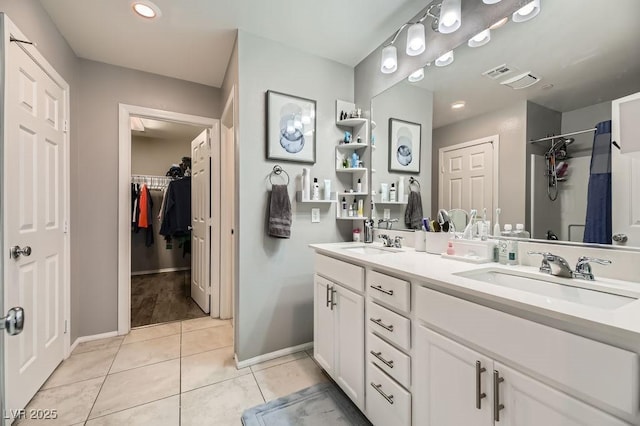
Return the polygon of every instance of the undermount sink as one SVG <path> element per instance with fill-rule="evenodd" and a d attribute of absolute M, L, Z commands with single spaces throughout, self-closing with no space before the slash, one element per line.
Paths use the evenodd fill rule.
<path fill-rule="evenodd" d="M 342 249 L 344 250 L 361 254 L 387 254 L 400 252 L 402 250 L 390 248 L 377 247 L 365 245 L 364 246 L 346 247 Z"/>
<path fill-rule="evenodd" d="M 573 283 L 571 279 L 552 277 L 545 277 L 538 274 L 530 274 L 520 271 L 510 271 L 492 268 L 457 273 L 456 275 L 483 282 L 523 291 L 547 297 L 548 302 L 553 303 L 552 299 L 561 300 L 603 309 L 614 310 L 637 300 L 637 298 L 605 291 L 580 287 L 577 281 Z"/>

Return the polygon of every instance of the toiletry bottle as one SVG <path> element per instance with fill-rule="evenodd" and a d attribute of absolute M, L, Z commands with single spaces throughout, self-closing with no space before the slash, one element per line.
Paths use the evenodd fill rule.
<path fill-rule="evenodd" d="M 510 239 L 509 241 L 508 239 L 507 250 L 507 260 L 506 264 L 509 265 L 518 265 L 518 241 L 515 239 Z"/>
<path fill-rule="evenodd" d="M 351 204 L 349 204 L 348 215 L 348 217 L 353 217 L 354 215 L 353 205 Z"/>
<path fill-rule="evenodd" d="M 363 208 L 364 200 L 360 199 L 358 202 L 357 207 L 358 205 L 357 213 L 358 217 L 362 217 L 364 216 L 364 212 Z"/>
<path fill-rule="evenodd" d="M 353 241 L 356 242 L 361 242 L 361 232 L 359 228 L 355 228 L 357 229 L 353 229 Z"/>
<path fill-rule="evenodd" d="M 381 183 L 380 186 L 381 186 L 380 197 L 380 202 L 388 202 L 389 193 L 388 192 L 388 184 L 386 183 Z"/>
<path fill-rule="evenodd" d="M 447 255 L 455 255 L 455 250 L 453 246 L 453 242 L 449 240 L 447 249 L 446 251 Z"/>
<path fill-rule="evenodd" d="M 393 182 L 389 191 L 389 201 L 391 202 L 395 202 L 396 200 L 396 190 L 395 185 Z"/>
<path fill-rule="evenodd" d="M 530 238 L 530 233 L 524 229 L 524 225 L 522 224 L 516 224 L 516 232 L 515 230 L 516 237 L 521 238 Z"/>
<path fill-rule="evenodd" d="M 342 199 L 341 211 L 342 211 L 341 217 L 347 217 L 347 204 L 346 199 L 344 196 Z"/>
<path fill-rule="evenodd" d="M 328 200 L 327 201 L 331 200 L 331 180 L 329 179 L 325 179 L 324 182 L 324 200 Z"/>
<path fill-rule="evenodd" d="M 399 179 L 397 193 L 397 200 L 400 202 L 404 202 L 405 196 L 405 184 L 404 179 L 405 179 L 402 175 Z"/>
<path fill-rule="evenodd" d="M 362 191 L 362 186 L 361 179 L 358 179 L 356 188 L 356 192 L 361 193 Z"/>
<path fill-rule="evenodd" d="M 362 139 L 360 135 L 357 135 L 356 141 L 359 145 L 360 144 L 362 143 Z"/>
<path fill-rule="evenodd" d="M 314 179 L 312 190 L 312 199 L 315 200 L 319 200 L 319 187 L 318 180 L 319 179 L 315 178 Z"/>
<path fill-rule="evenodd" d="M 355 152 L 352 153 L 351 166 L 353 168 L 357 168 L 358 166 L 359 157 L 357 153 Z"/>
<path fill-rule="evenodd" d="M 504 231 L 501 232 L 501 237 L 498 241 L 499 259 L 499 264 L 507 264 L 508 259 L 509 255 L 509 241 L 506 237 L 512 237 L 512 226 L 509 224 L 504 224 Z"/>

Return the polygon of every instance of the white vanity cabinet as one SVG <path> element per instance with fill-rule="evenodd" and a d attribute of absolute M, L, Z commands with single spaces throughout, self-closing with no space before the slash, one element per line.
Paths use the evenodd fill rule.
<path fill-rule="evenodd" d="M 316 263 L 316 274 L 314 278 L 314 357 L 319 364 L 335 381 L 360 409 L 364 409 L 364 371 L 365 367 L 364 352 L 364 296 L 349 288 L 363 288 L 363 281 L 357 282 L 358 276 L 364 277 L 363 268 L 317 254 Z M 341 268 L 349 272 L 345 275 L 351 278 L 348 284 L 336 282 L 322 275 L 334 276 L 340 272 Z M 331 264 L 335 267 L 328 270 L 321 266 Z"/>

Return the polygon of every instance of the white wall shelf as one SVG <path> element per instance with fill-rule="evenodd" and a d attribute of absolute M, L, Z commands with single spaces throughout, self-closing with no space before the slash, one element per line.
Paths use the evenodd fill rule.
<path fill-rule="evenodd" d="M 365 196 L 369 195 L 368 193 L 364 192 L 341 192 L 337 194 L 339 196 L 337 197 L 356 196 Z"/>
<path fill-rule="evenodd" d="M 337 217 L 337 220 L 352 220 L 350 221 L 359 220 L 365 220 L 369 218 L 367 217 L 359 217 L 355 216 L 357 217 Z"/>
<path fill-rule="evenodd" d="M 365 168 L 336 168 L 336 172 L 355 173 L 361 172 L 365 172 L 369 169 Z"/>
<path fill-rule="evenodd" d="M 302 197 L 302 191 L 297 191 L 296 194 L 296 201 L 301 203 L 320 204 L 327 204 L 336 203 L 337 201 L 337 193 L 333 192 L 332 192 L 330 196 L 330 200 L 326 200 L 323 198 L 316 200 L 311 199 L 307 200 L 303 200 Z"/>
<path fill-rule="evenodd" d="M 407 203 L 407 201 L 376 201 L 375 204 L 378 205 L 406 205 Z"/>
<path fill-rule="evenodd" d="M 361 126 L 366 124 L 368 120 L 365 118 L 350 118 L 342 120 L 337 120 L 336 124 L 339 126 L 344 127 L 352 127 L 350 128 Z"/>
<path fill-rule="evenodd" d="M 343 143 L 336 146 L 337 151 L 338 150 L 353 150 L 365 148 L 369 147 L 369 145 L 365 143 Z"/>

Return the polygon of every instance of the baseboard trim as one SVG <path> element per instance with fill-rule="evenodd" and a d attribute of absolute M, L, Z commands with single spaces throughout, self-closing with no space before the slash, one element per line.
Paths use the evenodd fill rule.
<path fill-rule="evenodd" d="M 186 267 L 163 268 L 155 270 L 149 270 L 132 272 L 131 275 L 132 276 L 144 275 L 161 273 L 172 272 L 177 272 L 191 270 L 190 266 Z"/>
<path fill-rule="evenodd" d="M 69 351 L 70 355 L 80 343 L 91 341 L 118 336 L 118 331 L 113 331 L 111 332 L 103 333 L 94 335 L 84 336 L 78 337 L 71 346 Z"/>
<path fill-rule="evenodd" d="M 308 342 L 308 343 L 286 348 L 280 350 L 265 354 L 254 357 L 243 361 L 239 361 L 236 354 L 234 354 L 237 369 L 248 367 L 256 364 L 274 359 L 313 348 L 313 342 Z"/>

